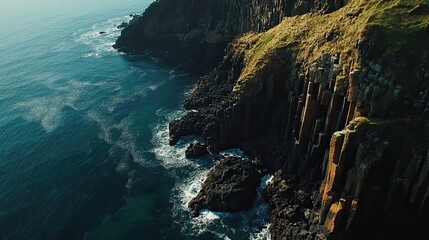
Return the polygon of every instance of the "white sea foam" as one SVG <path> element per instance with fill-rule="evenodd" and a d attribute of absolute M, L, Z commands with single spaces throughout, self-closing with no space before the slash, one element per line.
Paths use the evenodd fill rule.
<path fill-rule="evenodd" d="M 46 87 L 50 89 L 56 90 L 59 85 L 58 83 L 65 79 L 64 78 L 61 74 L 60 74 L 52 72 L 45 72 L 34 75 L 32 78 L 32 82 L 36 84 L 42 84 Z"/>
<path fill-rule="evenodd" d="M 237 213 L 223 213 L 206 210 L 201 210 L 199 217 L 191 218 L 188 206 L 189 202 L 196 196 L 201 189 L 202 185 L 206 178 L 211 164 L 202 160 L 198 162 L 187 160 L 184 156 L 187 144 L 180 142 L 175 146 L 168 146 L 168 122 L 182 115 L 185 113 L 181 111 L 169 115 L 164 123 L 157 125 L 154 129 L 154 136 L 155 154 L 163 166 L 173 171 L 179 171 L 181 174 L 177 181 L 175 186 L 172 191 L 171 200 L 173 204 L 172 213 L 174 221 L 178 223 L 186 234 L 197 236 L 206 233 L 210 233 L 215 235 L 220 239 L 229 239 L 229 235 L 233 236 L 237 234 L 236 230 L 226 223 L 238 218 L 242 221 L 239 227 L 244 235 L 247 233 L 250 239 L 261 240 L 270 240 L 269 229 L 269 207 L 267 203 L 263 201 L 262 193 L 267 185 L 273 177 L 269 175 L 264 176 L 258 189 L 258 195 L 253 208 L 248 211 Z M 247 157 L 243 151 L 239 149 L 230 149 L 219 154 L 234 156 Z"/>
<path fill-rule="evenodd" d="M 266 224 L 262 229 L 262 230 L 253 234 L 251 234 L 250 239 L 251 240 L 270 240 L 271 238 L 269 231 L 270 224 Z"/>
<path fill-rule="evenodd" d="M 200 162 L 194 160 L 192 161 L 185 158 L 185 153 L 187 145 L 195 138 L 186 138 L 181 140 L 174 146 L 169 146 L 169 139 L 168 122 L 181 116 L 186 112 L 180 111 L 168 114 L 160 110 L 158 113 L 159 116 L 166 116 L 161 122 L 154 127 L 153 134 L 154 153 L 156 157 L 164 167 L 170 170 L 170 173 L 178 178 L 175 186 L 172 191 L 171 200 L 173 204 L 172 214 L 174 219 L 188 234 L 199 235 L 205 232 L 209 231 L 223 239 L 228 239 L 214 231 L 210 231 L 209 227 L 214 223 L 220 223 L 225 213 L 218 213 L 206 210 L 201 211 L 201 215 L 195 218 L 191 218 L 187 205 L 197 195 L 200 190 L 209 170 L 210 163 L 204 161 Z M 178 172 L 179 177 L 173 173 Z"/>
<path fill-rule="evenodd" d="M 169 75 L 170 75 L 169 79 L 171 79 L 189 76 L 190 75 L 189 73 L 179 72 L 173 69 L 174 70 L 170 70 Z"/>
<path fill-rule="evenodd" d="M 265 189 L 272 181 L 274 177 L 273 175 L 268 174 L 266 175 L 261 179 L 261 183 L 260 187 L 261 189 Z"/>
<path fill-rule="evenodd" d="M 228 239 L 228 237 L 223 234 L 215 233 L 217 232 L 212 230 L 211 231 L 210 226 L 215 224 L 216 223 L 220 224 L 223 228 L 227 227 L 222 221 L 222 219 L 226 218 L 229 214 L 228 213 L 224 213 L 211 211 L 205 209 L 200 211 L 200 215 L 198 217 L 194 218 L 191 220 L 193 232 L 197 235 L 203 234 L 204 232 L 209 231 L 216 234 L 219 237 L 223 239 Z"/>
<path fill-rule="evenodd" d="M 143 156 L 137 143 L 136 138 L 132 133 L 130 126 L 130 121 L 129 117 L 124 118 L 119 122 L 113 122 L 108 116 L 108 114 L 104 114 L 98 111 L 91 110 L 87 112 L 87 116 L 90 120 L 94 121 L 98 124 L 100 129 L 99 138 L 103 140 L 107 143 L 112 145 L 109 151 L 109 155 L 112 157 L 116 157 L 115 155 L 119 150 L 125 153 L 120 160 L 117 170 L 124 170 L 124 167 L 127 167 L 127 155 L 131 156 L 134 162 L 146 166 L 150 164 Z"/>
<path fill-rule="evenodd" d="M 51 49 L 55 52 L 62 52 L 70 50 L 73 47 L 66 41 L 62 41 L 60 42 Z"/>
<path fill-rule="evenodd" d="M 176 145 L 172 146 L 169 145 L 169 134 L 168 123 L 173 120 L 181 116 L 186 112 L 182 111 L 179 111 L 166 115 L 162 110 L 158 110 L 157 115 L 160 116 L 165 116 L 165 118 L 153 128 L 153 136 L 152 143 L 155 145 L 153 150 L 156 157 L 160 162 L 161 165 L 168 169 L 174 168 L 178 168 L 191 165 L 194 163 L 185 158 L 185 153 L 187 145 L 194 138 L 186 138 L 179 141 Z"/>
<path fill-rule="evenodd" d="M 117 51 L 112 47 L 119 36 L 122 29 L 118 28 L 119 25 L 124 22 L 128 22 L 133 18 L 129 16 L 124 16 L 122 17 L 118 17 L 94 24 L 89 28 L 79 30 L 73 34 L 76 42 L 85 45 L 89 46 L 91 48 L 90 52 L 83 54 L 82 57 L 87 58 L 97 58 L 113 52 L 116 53 Z"/>
<path fill-rule="evenodd" d="M 254 206 L 252 210 L 252 214 L 254 217 L 254 222 L 256 226 L 253 232 L 250 236 L 250 240 L 270 240 L 271 238 L 269 231 L 269 225 L 270 227 L 269 218 L 269 214 L 270 210 L 268 205 L 263 199 L 263 192 L 267 186 L 273 179 L 273 175 L 267 174 L 261 178 L 261 182 L 258 188 L 257 193 L 257 198 Z"/>
<path fill-rule="evenodd" d="M 129 99 L 129 98 L 122 94 L 112 96 L 107 102 L 102 103 L 102 105 L 106 110 L 107 108 L 108 112 L 113 112 L 119 105 L 124 103 L 130 100 Z"/>
<path fill-rule="evenodd" d="M 70 84 L 70 85 L 75 87 L 82 88 L 90 86 L 102 86 L 107 84 L 107 82 L 102 82 L 104 81 L 98 82 L 81 81 L 79 81 L 75 79 L 72 79 L 67 82 Z"/>
<path fill-rule="evenodd" d="M 36 85 L 50 90 L 45 96 L 34 96 L 29 100 L 18 103 L 13 107 L 23 110 L 23 116 L 26 120 L 34 122 L 39 122 L 46 132 L 52 132 L 61 124 L 63 108 L 68 107 L 72 108 L 75 110 L 81 110 L 86 109 L 93 105 L 94 99 L 87 98 L 88 93 L 91 92 L 94 87 L 108 87 L 105 82 L 97 82 L 93 83 L 86 81 L 82 81 L 74 79 L 68 79 L 60 74 L 51 72 L 45 72 L 34 76 L 32 80 Z M 84 100 L 81 98 L 85 96 Z"/>
<path fill-rule="evenodd" d="M 13 108 L 23 111 L 22 115 L 25 120 L 32 122 L 36 122 L 40 124 L 46 132 L 52 132 L 61 124 L 62 116 L 61 112 L 65 106 L 73 107 L 74 103 L 79 97 L 80 91 L 76 89 L 65 89 L 62 87 L 64 78 L 61 75 L 47 72 L 42 74 L 36 75 L 32 78 L 34 83 L 45 87 L 52 90 L 53 93 L 42 96 L 33 96 L 30 100 L 25 100 L 14 105 Z"/>
<path fill-rule="evenodd" d="M 149 88 L 150 90 L 155 91 L 159 86 L 160 88 L 161 84 L 153 84 L 155 85 L 150 85 Z"/>
<path fill-rule="evenodd" d="M 240 149 L 230 149 L 222 151 L 218 154 L 225 156 L 232 156 L 244 158 L 244 159 L 248 159 L 248 156 Z"/>
<path fill-rule="evenodd" d="M 205 180 L 206 179 L 208 170 L 204 169 L 206 170 L 195 170 L 195 172 L 190 177 L 186 179 L 181 183 L 178 184 L 177 188 L 179 195 L 179 199 L 182 206 L 187 207 L 187 206 L 192 199 L 196 196 L 201 189 L 202 185 Z M 214 219 L 216 218 L 211 218 L 211 216 L 207 214 L 203 214 L 205 215 L 210 219 Z M 209 212 L 210 211 L 206 211 L 205 213 Z"/>
<path fill-rule="evenodd" d="M 197 235 L 197 236 L 206 232 L 211 232 L 221 238 L 217 232 L 210 229 L 214 225 L 220 225 L 225 227 L 222 221 L 229 213 L 212 212 L 214 211 L 204 210 L 200 211 L 200 215 L 194 218 L 190 217 L 190 213 L 188 207 L 189 202 L 196 196 L 201 189 L 203 183 L 207 177 L 208 169 L 201 167 L 199 168 L 194 166 L 193 172 L 191 172 L 189 177 L 178 181 L 172 192 L 173 211 L 172 213 L 175 221 L 179 223 L 182 227 L 182 230 L 192 235 Z"/>
<path fill-rule="evenodd" d="M 173 216 L 187 234 L 198 235 L 208 232 L 212 233 L 223 239 L 227 239 L 229 234 L 234 235 L 238 231 L 226 223 L 234 219 L 241 219 L 241 223 L 239 227 L 242 234 L 248 233 L 249 239 L 260 240 L 270 240 L 269 227 L 269 207 L 267 203 L 263 201 L 262 194 L 266 186 L 272 178 L 271 174 L 263 177 L 257 191 L 258 195 L 254 205 L 251 210 L 238 213 L 223 213 L 206 210 L 202 210 L 199 216 L 195 218 L 188 217 L 182 218 L 189 215 L 189 211 L 187 207 L 189 203 L 199 192 L 208 172 L 208 168 L 197 168 L 190 176 L 190 177 L 179 182 L 173 190 L 172 202 L 174 203 L 173 212 Z"/>
<path fill-rule="evenodd" d="M 115 144 L 124 150 L 130 153 L 133 158 L 133 161 L 136 163 L 142 164 L 142 166 L 145 162 L 141 152 L 140 151 L 136 143 L 135 136 L 131 134 L 130 128 L 129 124 L 130 122 L 129 118 L 124 118 L 119 124 L 115 124 L 112 126 L 114 126 L 121 130 L 121 132 L 120 136 L 116 142 L 115 143 Z"/>
<path fill-rule="evenodd" d="M 59 124 L 61 117 L 60 112 L 62 108 L 61 103 L 59 97 L 52 98 L 36 98 L 28 101 L 22 102 L 17 104 L 17 107 L 22 109 L 26 112 L 22 115 L 25 119 L 31 122 L 38 122 L 43 128 L 46 132 L 51 132 L 56 129 Z"/>
<path fill-rule="evenodd" d="M 123 162 L 122 162 L 118 164 L 116 168 L 116 171 L 119 173 L 127 173 L 129 171 L 129 167 L 127 163 Z"/>

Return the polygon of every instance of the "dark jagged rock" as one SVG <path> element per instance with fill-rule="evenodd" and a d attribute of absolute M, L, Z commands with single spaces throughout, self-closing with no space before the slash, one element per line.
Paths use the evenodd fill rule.
<path fill-rule="evenodd" d="M 208 209 L 214 211 L 233 212 L 247 210 L 251 208 L 256 198 L 256 190 L 259 184 L 261 175 L 260 174 L 252 162 L 238 157 L 225 157 L 218 162 L 209 172 L 207 178 L 203 184 L 202 188 L 198 194 L 189 204 L 192 214 L 195 216 L 199 215 L 199 211 L 202 209 Z"/>
<path fill-rule="evenodd" d="M 180 138 L 184 136 L 195 135 L 201 135 L 203 131 L 203 127 L 202 122 L 204 122 L 204 120 L 203 115 L 198 112 L 188 112 L 183 118 L 174 120 L 169 123 L 169 133 L 170 137 L 169 144 L 172 145 L 176 144 Z"/>
<path fill-rule="evenodd" d="M 325 239 L 328 234 L 324 232 L 322 227 L 317 226 L 318 218 L 317 212 L 314 212 L 314 207 L 317 203 L 318 199 L 318 193 L 317 189 L 297 185 L 297 181 L 292 177 L 282 177 L 277 173 L 266 189 L 268 200 L 271 210 L 271 220 L 270 231 L 272 240 L 283 239 L 295 240 L 318 239 Z M 317 186 L 321 183 L 314 182 L 313 186 Z"/>
<path fill-rule="evenodd" d="M 128 23 L 124 22 L 123 22 L 116 27 L 119 29 L 121 29 L 126 27 L 127 25 L 128 27 Z"/>
<path fill-rule="evenodd" d="M 209 154 L 209 152 L 207 149 L 207 144 L 199 142 L 192 142 L 188 147 L 186 150 L 185 155 L 186 158 L 199 158 Z"/>

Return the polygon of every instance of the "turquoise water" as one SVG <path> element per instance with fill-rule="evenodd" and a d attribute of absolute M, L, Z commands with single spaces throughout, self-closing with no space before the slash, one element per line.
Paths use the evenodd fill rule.
<path fill-rule="evenodd" d="M 183 114 L 181 103 L 195 81 L 195 77 L 165 65 L 158 60 L 147 56 L 132 60 L 116 52 L 111 46 L 120 33 L 119 24 L 130 19 L 129 14 L 142 12 L 151 2 L 144 0 L 105 1 L 97 0 L 42 0 L 15 0 L 11 2 L 0 1 L 0 239 L 233 239 L 266 238 L 267 206 L 259 201 L 251 211 L 235 214 L 222 214 L 205 211 L 200 218 L 191 219 L 185 205 L 196 194 L 211 164 L 209 160 L 189 161 L 184 158 L 185 144 L 193 139 L 185 139 L 174 147 L 168 146 L 168 121 Z"/>

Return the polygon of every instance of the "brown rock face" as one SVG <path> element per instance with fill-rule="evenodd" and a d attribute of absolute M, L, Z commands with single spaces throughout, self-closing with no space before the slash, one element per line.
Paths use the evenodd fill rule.
<path fill-rule="evenodd" d="M 425 163 L 428 159 L 427 153 L 420 155 L 412 150 L 415 146 L 408 146 L 406 134 L 413 133 L 413 138 L 419 138 L 426 135 L 417 131 L 427 131 L 427 123 L 416 121 L 410 122 L 400 121 L 396 123 L 382 123 L 378 126 L 365 126 L 355 129 L 349 129 L 337 132 L 332 136 L 328 163 L 328 167 L 322 191 L 322 203 L 320 211 L 320 223 L 325 225 L 332 237 L 339 238 L 351 238 L 355 237 L 380 238 L 387 237 L 392 238 L 416 236 L 427 230 L 419 228 L 429 223 L 426 219 L 427 211 L 425 197 L 415 198 L 417 190 L 422 188 L 421 179 L 426 178 L 426 170 Z M 405 229 L 413 229 L 419 233 L 411 232 Z"/>

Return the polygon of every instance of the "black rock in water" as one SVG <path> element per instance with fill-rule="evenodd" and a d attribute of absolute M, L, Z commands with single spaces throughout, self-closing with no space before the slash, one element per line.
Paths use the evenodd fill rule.
<path fill-rule="evenodd" d="M 127 25 L 128 27 L 128 23 L 124 22 L 123 22 L 116 27 L 119 29 L 121 29 L 126 27 Z"/>
<path fill-rule="evenodd" d="M 188 147 L 185 153 L 186 158 L 199 158 L 209 154 L 209 152 L 207 149 L 207 144 L 199 142 L 192 142 Z"/>
<path fill-rule="evenodd" d="M 225 157 L 218 162 L 209 172 L 207 178 L 203 184 L 202 188 L 195 198 L 191 200 L 188 206 L 191 211 L 193 216 L 198 216 L 201 209 L 208 209 L 213 211 L 234 212 L 247 210 L 251 208 L 256 198 L 256 191 L 259 184 L 261 175 L 255 166 L 253 162 L 237 157 Z"/>

